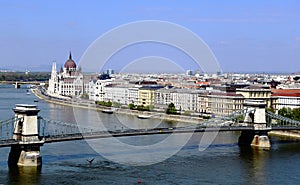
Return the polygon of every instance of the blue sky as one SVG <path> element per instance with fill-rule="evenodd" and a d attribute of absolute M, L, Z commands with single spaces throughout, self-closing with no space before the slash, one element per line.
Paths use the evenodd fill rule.
<path fill-rule="evenodd" d="M 228 72 L 300 72 L 300 1 L 295 0 L 275 1 L 263 1 L 259 0 L 247 1 L 218 1 L 214 0 L 208 1 L 175 1 L 168 0 L 156 1 L 152 0 L 96 1 L 57 0 L 39 1 L 26 1 L 0 0 L 0 69 L 7 68 L 38 70 L 48 70 L 54 59 L 59 65 L 64 63 L 68 57 L 68 53 L 71 49 L 75 61 L 78 62 L 85 51 L 93 41 L 106 32 L 120 25 L 134 21 L 149 20 L 159 20 L 172 22 L 181 25 L 194 32 L 205 41 L 215 55 L 223 71 Z M 186 64 L 185 69 L 195 67 L 192 65 Z M 122 68 L 122 66 L 115 65 L 110 67 Z M 127 56 L 123 54 L 121 60 Z M 158 51 L 157 56 L 162 55 Z"/>

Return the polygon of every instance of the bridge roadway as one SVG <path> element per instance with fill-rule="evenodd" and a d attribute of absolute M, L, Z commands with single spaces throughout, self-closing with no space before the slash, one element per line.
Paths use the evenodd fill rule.
<path fill-rule="evenodd" d="M 76 140 L 91 139 L 103 138 L 116 137 L 124 137 L 137 136 L 148 135 L 169 134 L 178 133 L 178 134 L 182 133 L 205 132 L 217 132 L 240 131 L 250 131 L 255 129 L 251 126 L 222 126 L 220 127 L 205 127 L 189 128 L 185 127 L 169 128 L 165 128 L 143 129 L 129 129 L 125 130 L 105 131 L 100 131 L 81 133 L 63 134 L 40 136 L 41 141 L 45 143 L 59 142 Z M 300 127 L 278 126 L 274 126 L 266 129 L 266 131 L 279 130 L 283 131 L 284 130 L 300 130 Z M 19 142 L 13 139 L 8 139 L 4 140 L 0 140 L 0 147 L 9 147 L 15 144 L 19 144 Z M 26 142 L 28 143 L 23 144 L 30 144 L 30 142 Z"/>
<path fill-rule="evenodd" d="M 247 127 L 243 126 L 237 127 L 227 126 L 223 126 L 221 127 L 214 127 L 186 128 L 166 128 L 144 129 L 132 129 L 126 130 L 106 131 L 102 131 L 83 133 L 61 134 L 57 135 L 45 136 L 41 136 L 41 141 L 44 141 L 44 143 L 60 142 L 67 141 L 77 140 L 90 139 L 104 138 L 115 137 L 127 137 L 131 136 L 150 135 L 164 134 L 181 133 L 205 132 L 234 131 L 238 131 L 253 130 L 253 127 Z M 12 139 L 8 139 L 10 140 L 0 140 L 0 147 L 8 147 L 15 144 L 18 144 L 18 142 Z M 30 144 L 30 142 L 26 143 Z"/>
<path fill-rule="evenodd" d="M 249 131 L 254 130 L 254 126 L 223 126 L 219 127 L 204 127 L 190 128 L 184 127 L 172 128 L 165 128 L 143 129 L 130 129 L 126 130 L 104 131 L 100 131 L 83 133 L 67 134 L 63 134 L 52 136 L 48 136 L 44 137 L 45 144 L 46 143 L 66 141 L 76 140 L 89 139 L 105 138 L 114 137 L 126 137 L 133 136 L 150 135 L 167 134 L 178 133 L 178 134 L 182 133 L 205 132 L 217 132 L 240 131 Z M 293 128 L 286 126 L 280 126 L 276 127 L 270 127 L 264 130 L 266 131 L 279 130 L 283 131 L 286 130 L 300 130 L 300 127 L 291 127 Z"/>
<path fill-rule="evenodd" d="M 163 134 L 182 133 L 205 132 L 231 131 L 236 131 L 253 130 L 253 127 L 247 127 L 243 126 L 237 127 L 227 126 L 224 126 L 220 127 L 213 127 L 189 128 L 181 127 L 183 128 L 177 127 L 179 128 L 166 128 L 144 129 L 131 129 L 125 130 L 105 131 L 101 131 L 82 133 L 62 134 L 45 136 L 41 136 L 40 139 L 46 143 L 59 142 L 76 140 L 91 139 L 103 138 L 116 137 L 127 137 L 131 136 L 152 135 Z M 9 140 L 0 140 L 0 147 L 8 147 L 15 144 L 19 144 L 17 143 L 19 142 L 12 139 L 7 139 Z M 30 144 L 30 142 L 26 143 Z"/>
<path fill-rule="evenodd" d="M 183 133 L 204 132 L 208 132 L 229 131 L 236 131 L 253 130 L 253 127 L 230 127 L 226 126 L 228 127 L 219 127 L 221 128 L 214 127 L 204 128 L 206 127 L 200 128 L 189 128 L 191 129 L 183 128 L 166 128 L 144 129 L 133 129 L 121 131 L 108 131 L 92 132 L 83 134 L 79 133 L 75 134 L 69 134 L 53 136 L 49 137 L 45 137 L 45 143 L 58 142 L 71 140 L 92 139 L 102 138 L 115 137 L 125 137 L 132 136 L 151 135 L 166 134 L 178 133 Z"/>

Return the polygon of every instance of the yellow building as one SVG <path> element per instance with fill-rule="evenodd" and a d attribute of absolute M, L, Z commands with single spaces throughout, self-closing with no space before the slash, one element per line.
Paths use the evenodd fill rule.
<path fill-rule="evenodd" d="M 146 106 L 153 105 L 154 105 L 155 97 L 155 91 L 158 89 L 162 88 L 162 86 L 144 86 L 140 88 L 139 87 L 138 95 L 139 93 L 138 98 L 139 96 L 138 101 L 138 105 Z"/>
<path fill-rule="evenodd" d="M 264 100 L 268 108 L 271 104 L 271 99 L 270 101 L 271 95 L 271 89 L 269 87 L 253 86 L 248 86 L 248 87 L 236 89 L 236 94 L 240 94 L 244 96 L 246 100 L 247 99 Z"/>

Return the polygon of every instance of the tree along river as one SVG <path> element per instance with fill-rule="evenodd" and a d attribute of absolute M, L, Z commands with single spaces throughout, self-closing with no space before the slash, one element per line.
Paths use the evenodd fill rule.
<path fill-rule="evenodd" d="M 223 132 L 218 134 L 213 143 L 203 151 L 199 150 L 199 143 L 203 133 L 195 133 L 183 147 L 180 151 L 163 161 L 149 165 L 143 165 L 137 157 L 135 165 L 121 164 L 108 159 L 111 156 L 120 156 L 124 159 L 139 156 L 136 151 L 125 151 L 121 148 L 110 147 L 110 143 L 105 143 L 105 153 L 97 153 L 86 140 L 55 143 L 48 143 L 41 147 L 41 152 L 43 159 L 43 164 L 40 169 L 24 167 L 18 168 L 10 168 L 6 165 L 10 147 L 0 148 L 0 184 L 139 184 L 220 184 L 298 184 L 300 180 L 300 142 L 294 139 L 288 138 L 271 137 L 272 147 L 270 151 L 258 150 L 247 147 L 238 147 L 237 142 L 240 132 Z M 14 116 L 12 109 L 17 104 L 36 104 L 41 111 L 39 115 L 46 118 L 72 123 L 81 122 L 92 122 L 98 119 L 92 117 L 98 115 L 105 126 L 110 129 L 135 128 L 150 128 L 154 126 L 174 126 L 179 123 L 160 121 L 154 119 L 140 120 L 133 116 L 114 114 L 107 114 L 85 109 L 73 109 L 72 107 L 53 104 L 41 100 L 34 102 L 37 98 L 32 94 L 27 93 L 27 88 L 14 89 L 12 85 L 0 85 L 0 121 Z M 167 136 L 163 135 L 124 137 L 117 140 L 128 145 L 139 146 L 145 145 L 150 146 L 165 140 Z M 155 149 L 149 149 L 137 152 L 148 159 L 159 158 L 158 154 L 164 155 L 173 149 L 171 144 L 159 150 Z M 86 160 L 95 159 L 90 163 Z"/>

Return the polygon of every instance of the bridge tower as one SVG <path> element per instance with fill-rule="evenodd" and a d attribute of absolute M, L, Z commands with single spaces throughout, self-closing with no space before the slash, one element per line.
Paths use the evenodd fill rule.
<path fill-rule="evenodd" d="M 253 131 L 242 131 L 241 135 L 239 138 L 239 145 L 250 145 L 254 147 L 263 148 L 269 148 L 271 147 L 270 142 L 268 136 L 268 132 L 271 129 L 267 127 L 266 120 L 265 111 L 266 103 L 262 100 L 246 100 L 244 104 L 244 109 L 248 110 L 247 111 L 244 120 L 245 125 L 253 127 Z"/>
<path fill-rule="evenodd" d="M 17 104 L 15 108 L 13 109 L 15 113 L 16 120 L 14 124 L 14 130 L 13 137 L 18 143 L 11 146 L 11 149 L 9 154 L 8 165 L 31 166 L 40 166 L 42 163 L 42 158 L 40 154 L 40 148 L 45 142 L 39 139 L 39 126 L 37 117 L 39 110 L 36 105 L 21 104 Z"/>

